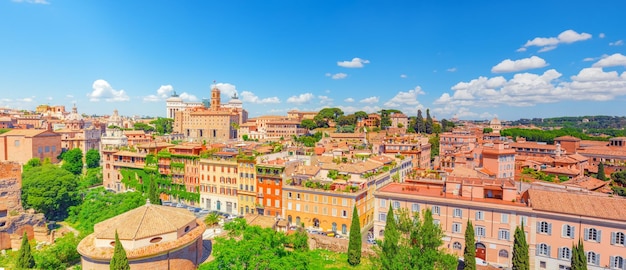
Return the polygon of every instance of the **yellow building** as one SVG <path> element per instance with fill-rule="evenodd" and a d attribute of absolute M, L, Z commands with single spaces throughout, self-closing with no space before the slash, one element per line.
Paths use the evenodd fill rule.
<path fill-rule="evenodd" d="M 255 166 L 256 162 L 254 158 L 247 159 L 243 158 L 239 158 L 237 162 L 239 174 L 239 187 L 238 191 L 239 213 L 241 215 L 252 213 L 255 213 L 255 211 L 257 200 L 257 193 L 255 173 Z"/>

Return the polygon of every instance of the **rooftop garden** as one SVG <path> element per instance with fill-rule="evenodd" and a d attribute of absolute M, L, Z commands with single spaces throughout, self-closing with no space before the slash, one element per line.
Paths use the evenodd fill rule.
<path fill-rule="evenodd" d="M 548 182 L 554 182 L 558 183 L 563 182 L 569 180 L 569 177 L 565 176 L 558 176 L 551 174 L 547 174 L 541 171 L 538 171 L 534 169 L 530 168 L 523 168 L 522 171 L 522 177 L 521 175 L 522 180 L 526 180 L 527 181 L 531 179 L 543 181 Z"/>

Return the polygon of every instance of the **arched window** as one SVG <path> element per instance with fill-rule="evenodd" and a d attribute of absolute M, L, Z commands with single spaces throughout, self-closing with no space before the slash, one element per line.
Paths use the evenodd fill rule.
<path fill-rule="evenodd" d="M 501 249 L 498 254 L 500 258 L 501 257 L 504 258 L 508 258 L 509 256 L 509 252 L 506 250 L 505 249 Z"/>
<path fill-rule="evenodd" d="M 337 225 L 334 221 L 332 224 L 332 231 L 335 232 L 337 231 Z"/>
<path fill-rule="evenodd" d="M 622 232 L 612 232 L 611 235 L 611 244 L 616 245 L 625 245 L 625 234 Z"/>
<path fill-rule="evenodd" d="M 382 237 L 384 236 L 384 230 L 380 230 L 379 232 L 379 236 Z"/>
<path fill-rule="evenodd" d="M 599 261 L 598 254 L 592 251 L 588 251 L 590 252 L 587 252 L 587 263 L 593 265 L 599 265 Z"/>
<path fill-rule="evenodd" d="M 454 242 L 452 247 L 453 247 L 454 250 L 461 250 L 462 248 L 462 246 L 460 242 Z"/>
<path fill-rule="evenodd" d="M 594 228 L 588 228 L 586 229 L 585 230 L 585 240 L 599 242 L 600 238 L 600 231 Z"/>
<path fill-rule="evenodd" d="M 624 262 L 624 258 L 620 256 L 611 256 L 610 259 L 610 265 L 611 269 L 624 269 L 625 264 Z"/>
<path fill-rule="evenodd" d="M 550 246 L 544 243 L 540 243 L 537 249 L 537 255 L 546 256 L 550 256 Z"/>
<path fill-rule="evenodd" d="M 288 215 L 288 223 L 291 224 L 292 224 L 292 216 L 290 215 Z"/>
<path fill-rule="evenodd" d="M 569 260 L 571 256 L 571 251 L 569 247 L 561 247 L 560 249 L 559 247 L 558 258 L 560 259 L 564 259 Z"/>
<path fill-rule="evenodd" d="M 342 234 L 347 234 L 347 228 L 346 224 L 342 224 Z"/>
<path fill-rule="evenodd" d="M 296 219 L 296 225 L 299 226 L 300 226 L 301 222 L 300 223 L 301 220 L 299 216 L 297 216 Z"/>

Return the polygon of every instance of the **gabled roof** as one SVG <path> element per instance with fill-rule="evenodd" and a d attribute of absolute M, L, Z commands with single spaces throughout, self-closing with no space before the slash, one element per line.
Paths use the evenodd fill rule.
<path fill-rule="evenodd" d="M 550 191 L 534 189 L 529 189 L 528 193 L 530 200 L 530 205 L 533 209 L 547 212 L 560 213 L 614 220 L 626 221 L 626 199 L 620 198 L 589 195 L 566 192 Z"/>
<path fill-rule="evenodd" d="M 0 136 L 16 136 L 33 137 L 38 136 L 44 134 L 48 136 L 60 136 L 62 135 L 43 129 L 12 129 L 12 130 L 2 134 L 0 134 Z"/>

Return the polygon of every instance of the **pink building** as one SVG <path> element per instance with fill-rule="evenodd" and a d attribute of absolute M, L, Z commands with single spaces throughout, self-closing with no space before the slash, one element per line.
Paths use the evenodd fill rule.
<path fill-rule="evenodd" d="M 61 135 L 55 133 L 47 130 L 35 129 L 15 129 L 0 135 L 0 161 L 12 161 L 17 162 L 23 165 L 29 160 L 33 158 L 38 158 L 42 161 L 46 158 L 50 159 L 53 164 L 58 162 L 57 156 L 61 153 Z"/>
<path fill-rule="evenodd" d="M 626 230 L 626 200 L 619 198 L 532 189 L 519 196 L 514 182 L 509 180 L 449 179 L 445 184 L 445 192 L 442 185 L 436 185 L 425 183 L 390 183 L 374 193 L 375 199 L 375 213 L 374 232 L 377 238 L 382 238 L 389 204 L 395 209 L 403 207 L 413 212 L 431 209 L 435 223 L 439 224 L 445 233 L 444 248 L 457 256 L 462 257 L 464 244 L 464 233 L 468 220 L 472 221 L 476 240 L 476 258 L 496 267 L 511 267 L 513 237 L 516 227 L 523 225 L 529 245 L 531 269 L 569 269 L 572 244 L 583 240 L 588 262 L 588 269 L 623 269 L 626 258 L 625 234 Z"/>

